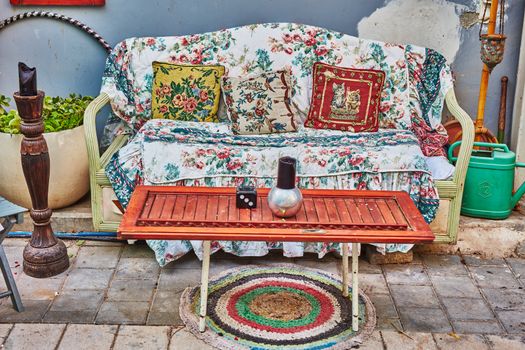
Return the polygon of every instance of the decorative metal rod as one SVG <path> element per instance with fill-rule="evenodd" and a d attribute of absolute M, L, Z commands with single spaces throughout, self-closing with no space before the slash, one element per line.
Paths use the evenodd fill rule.
<path fill-rule="evenodd" d="M 67 16 L 60 14 L 52 12 L 42 11 L 33 11 L 19 14 L 12 16 L 0 22 L 0 31 L 9 25 L 18 21 L 30 18 L 41 17 L 59 20 L 73 25 L 85 32 L 96 40 L 109 54 L 112 49 L 110 45 L 94 30 L 88 26 L 77 20 Z"/>
<path fill-rule="evenodd" d="M 69 260 L 65 244 L 54 235 L 50 222 L 52 212 L 48 205 L 48 194 L 50 170 L 49 154 L 46 142 L 43 136 L 44 128 L 42 117 L 43 100 L 45 95 L 43 91 L 38 91 L 36 87 L 36 69 L 27 67 L 24 63 L 19 63 L 19 73 L 20 91 L 13 94 L 22 121 L 20 129 L 24 136 L 21 143 L 21 151 L 22 167 L 31 198 L 32 204 L 30 215 L 34 223 L 34 229 L 30 241 L 26 246 L 23 253 L 23 269 L 26 274 L 32 277 L 43 278 L 54 276 L 66 270 L 69 266 Z"/>

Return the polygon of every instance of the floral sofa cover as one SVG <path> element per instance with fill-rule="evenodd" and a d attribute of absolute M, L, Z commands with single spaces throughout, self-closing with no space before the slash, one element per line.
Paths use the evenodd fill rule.
<path fill-rule="evenodd" d="M 425 156 L 441 156 L 448 137 L 440 121 L 445 94 L 453 86 L 450 70 L 443 57 L 433 50 L 409 45 L 395 45 L 357 38 L 318 27 L 285 23 L 246 26 L 203 34 L 176 37 L 132 38 L 119 43 L 108 58 L 101 91 L 109 96 L 114 115 L 108 123 L 108 129 L 115 133 L 127 132 L 133 135 L 128 144 L 115 153 L 105 169 L 120 202 L 126 207 L 135 185 L 235 186 L 242 183 L 268 187 L 274 184 L 278 158 L 285 155 L 297 158 L 299 186 L 303 188 L 402 190 L 407 191 L 427 221 L 433 220 L 439 204 L 435 183 L 425 161 Z M 224 64 L 228 76 L 243 76 L 285 68 L 293 73 L 293 102 L 299 119 L 303 120 L 308 112 L 311 90 L 311 73 L 313 64 L 318 61 L 348 67 L 383 70 L 387 75 L 380 105 L 380 130 L 375 133 L 357 133 L 301 128 L 295 133 L 260 135 L 233 135 L 224 114 L 221 123 L 199 123 L 157 119 L 151 119 L 152 61 L 200 64 Z M 304 251 L 315 252 L 322 256 L 327 252 L 339 249 L 339 244 L 326 244 L 246 242 L 213 242 L 213 251 L 220 249 L 239 255 L 262 256 L 273 248 L 283 248 L 285 256 L 301 256 Z M 192 250 L 201 255 L 201 241 L 148 241 L 161 266 Z M 381 251 L 409 251 L 411 245 L 378 245 Z"/>

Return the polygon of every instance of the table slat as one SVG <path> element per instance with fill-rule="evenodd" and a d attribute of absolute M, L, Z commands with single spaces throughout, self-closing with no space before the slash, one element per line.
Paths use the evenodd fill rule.
<path fill-rule="evenodd" d="M 159 218 L 165 203 L 166 195 L 160 194 L 159 194 L 155 196 L 150 214 L 149 213 L 148 218 Z"/>
<path fill-rule="evenodd" d="M 342 221 L 339 218 L 338 211 L 335 202 L 333 198 L 325 198 L 324 201 L 325 206 L 328 214 L 328 218 L 329 222 L 330 222 L 338 223 Z"/>
<path fill-rule="evenodd" d="M 214 221 L 217 219 L 218 205 L 218 196 L 207 196 L 207 205 L 206 216 L 206 220 L 210 221 Z"/>
<path fill-rule="evenodd" d="M 181 196 L 167 196 L 165 200 L 165 202 L 160 215 L 160 218 L 171 218 L 173 213 L 173 207 L 174 209 L 176 199 L 180 197 Z"/>
<path fill-rule="evenodd" d="M 184 213 L 182 220 L 192 220 L 196 217 L 195 216 L 197 210 L 197 207 L 198 197 L 194 196 L 188 196 Z"/>
<path fill-rule="evenodd" d="M 174 209 L 173 208 L 172 218 L 176 220 L 180 220 L 183 218 L 187 200 L 188 195 L 177 195 L 177 196 Z"/>

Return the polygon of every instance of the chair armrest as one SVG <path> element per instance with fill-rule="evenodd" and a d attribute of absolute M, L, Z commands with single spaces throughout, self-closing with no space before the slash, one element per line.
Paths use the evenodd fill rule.
<path fill-rule="evenodd" d="M 456 164 L 455 174 L 453 180 L 456 184 L 459 193 L 462 193 L 466 175 L 473 147 L 474 137 L 474 125 L 470 116 L 459 106 L 453 88 L 446 95 L 445 100 L 448 108 L 451 113 L 460 124 L 462 128 L 462 142 Z"/>
<path fill-rule="evenodd" d="M 85 111 L 84 116 L 84 126 L 86 143 L 88 154 L 89 163 L 90 169 L 95 170 L 100 169 L 101 165 L 99 146 L 97 137 L 96 126 L 96 120 L 98 112 L 109 102 L 109 95 L 103 93 L 98 96 L 90 103 Z"/>

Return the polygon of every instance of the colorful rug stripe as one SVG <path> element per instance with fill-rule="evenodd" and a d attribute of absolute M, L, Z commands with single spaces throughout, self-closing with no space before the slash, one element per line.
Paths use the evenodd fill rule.
<path fill-rule="evenodd" d="M 301 350 L 347 349 L 360 344 L 370 335 L 375 326 L 375 311 L 369 299 L 361 291 L 359 300 L 360 308 L 360 329 L 357 333 L 352 331 L 351 324 L 352 306 L 351 297 L 342 297 L 342 284 L 340 278 L 320 270 L 289 264 L 264 266 L 245 266 L 226 271 L 210 281 L 208 298 L 207 329 L 203 334 L 198 331 L 198 314 L 200 291 L 199 286 L 186 289 L 181 297 L 180 311 L 181 317 L 190 331 L 206 342 L 220 349 Z"/>

